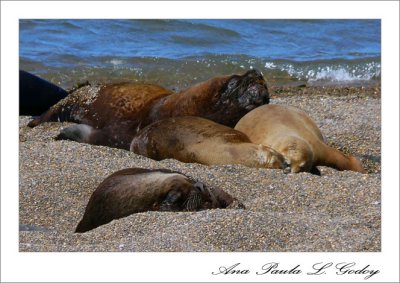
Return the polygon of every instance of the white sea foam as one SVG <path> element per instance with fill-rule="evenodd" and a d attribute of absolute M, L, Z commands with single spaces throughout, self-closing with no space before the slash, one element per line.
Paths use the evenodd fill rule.
<path fill-rule="evenodd" d="M 268 69 L 275 69 L 276 67 L 276 65 L 272 62 L 266 62 L 265 64 L 265 68 Z"/>
<path fill-rule="evenodd" d="M 344 82 L 363 81 L 367 81 L 380 76 L 380 64 L 369 63 L 363 66 L 349 67 L 351 66 L 340 66 L 334 67 L 328 66 L 319 68 L 315 71 L 311 70 L 307 73 L 306 78 L 310 82 L 321 81 Z"/>
<path fill-rule="evenodd" d="M 121 60 L 116 59 L 112 59 L 111 61 L 110 59 L 110 63 L 115 66 L 122 65 L 123 63 L 123 61 Z"/>
<path fill-rule="evenodd" d="M 381 64 L 378 62 L 351 63 L 330 63 L 326 64 L 322 62 L 315 63 L 281 62 L 276 62 L 266 61 L 264 67 L 266 71 L 279 71 L 286 74 L 295 79 L 311 82 L 332 82 L 336 83 L 344 82 L 346 83 L 351 82 L 366 81 L 380 78 L 381 70 Z"/>

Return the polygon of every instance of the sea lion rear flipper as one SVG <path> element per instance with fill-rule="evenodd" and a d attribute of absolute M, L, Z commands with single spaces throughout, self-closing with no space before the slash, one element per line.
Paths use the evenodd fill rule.
<path fill-rule="evenodd" d="M 77 142 L 86 143 L 94 145 L 106 145 L 110 146 L 124 149 L 129 150 L 130 141 L 132 140 L 132 136 L 124 133 L 129 133 L 129 131 L 122 130 L 122 128 L 118 127 L 96 128 L 86 124 L 77 124 L 70 127 L 65 128 L 61 130 L 59 135 L 54 140 L 72 140 Z"/>
<path fill-rule="evenodd" d="M 45 122 L 56 122 L 67 121 L 76 122 L 73 120 L 68 119 L 69 116 L 67 115 L 68 111 L 63 111 L 65 110 L 60 108 L 59 104 L 56 104 L 46 111 L 39 116 L 34 116 L 32 120 L 26 125 L 29 127 L 35 127 Z"/>
<path fill-rule="evenodd" d="M 328 146 L 324 144 L 323 150 L 325 151 L 320 155 L 324 158 L 319 157 L 318 164 L 321 165 L 331 167 L 341 171 L 345 170 L 349 170 L 362 173 L 366 173 L 361 163 L 358 159 L 353 156 L 345 156 L 342 152 L 337 149 Z"/>
<path fill-rule="evenodd" d="M 31 117 L 34 119 L 30 121 L 27 125 L 27 126 L 32 128 L 38 126 L 41 122 L 40 116 L 33 116 L 35 117 Z"/>

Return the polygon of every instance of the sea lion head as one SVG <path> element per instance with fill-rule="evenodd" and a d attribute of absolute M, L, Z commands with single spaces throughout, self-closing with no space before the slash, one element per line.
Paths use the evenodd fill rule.
<path fill-rule="evenodd" d="M 187 178 L 183 176 L 175 176 L 166 180 L 164 185 L 170 188 L 168 192 L 161 201 L 160 205 L 159 210 L 166 211 L 195 211 L 203 209 L 208 209 L 213 208 L 224 207 L 224 205 L 217 200 L 210 189 L 208 189 L 206 185 L 201 182 L 196 182 Z"/>
<path fill-rule="evenodd" d="M 301 139 L 293 137 L 289 137 L 286 142 L 282 141 L 283 147 L 279 150 L 284 157 L 286 162 L 291 168 L 291 173 L 306 172 L 310 172 L 314 163 L 314 155 L 312 150 L 309 144 L 305 141 Z"/>
<path fill-rule="evenodd" d="M 210 120 L 217 121 L 222 124 L 233 127 L 239 120 L 242 117 L 247 113 L 257 107 L 269 103 L 269 94 L 267 86 L 262 74 L 257 70 L 248 70 L 244 75 L 235 75 L 224 77 L 220 86 L 218 99 L 215 105 L 216 110 L 214 116 L 208 117 Z"/>
<path fill-rule="evenodd" d="M 258 145 L 257 158 L 262 165 L 266 168 L 279 169 L 283 169 L 285 173 L 289 173 L 288 172 L 289 165 L 282 154 L 268 146 L 262 145 Z"/>

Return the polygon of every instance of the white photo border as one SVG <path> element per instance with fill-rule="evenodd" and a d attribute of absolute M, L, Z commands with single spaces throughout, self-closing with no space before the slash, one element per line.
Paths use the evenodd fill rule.
<path fill-rule="evenodd" d="M 367 280 L 373 282 L 396 282 L 399 278 L 399 94 L 399 4 L 396 0 L 391 2 L 369 1 L 307 1 L 269 1 L 208 1 L 204 2 L 164 1 L 133 2 L 123 1 L 77 1 L 65 2 L 47 1 L 5 2 L 1 1 L 1 191 L 1 281 L 54 282 L 88 281 L 93 282 L 159 281 L 166 282 L 200 282 L 221 281 L 242 282 L 246 281 L 259 282 L 269 281 L 280 282 L 342 282 L 365 281 L 363 277 L 355 276 L 338 276 L 334 274 L 323 277 L 302 275 L 258 276 L 254 274 L 221 276 L 211 275 L 221 266 L 229 266 L 239 262 L 243 268 L 258 269 L 264 264 L 270 262 L 280 262 L 283 267 L 291 268 L 299 264 L 305 267 L 320 262 L 343 262 L 354 261 L 361 266 L 370 265 L 370 268 L 379 269 L 380 273 Z M 146 18 L 159 19 L 163 18 L 172 19 L 224 19 L 311 19 L 381 19 L 382 31 L 382 229 L 382 251 L 373 253 L 169 253 L 19 253 L 18 218 L 18 171 L 18 121 L 19 19 L 73 18 L 78 19 L 95 18 L 106 19 L 125 18 L 133 19 Z"/>

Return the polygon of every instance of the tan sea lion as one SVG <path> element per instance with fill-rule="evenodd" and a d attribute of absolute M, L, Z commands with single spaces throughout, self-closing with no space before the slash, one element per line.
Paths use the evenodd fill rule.
<path fill-rule="evenodd" d="M 300 172 L 312 172 L 318 174 L 319 172 L 316 166 L 328 166 L 340 170 L 350 170 L 358 172 L 365 173 L 363 168 L 361 162 L 352 156 L 346 157 L 343 153 L 336 149 L 332 148 L 325 144 L 324 139 L 320 130 L 311 118 L 303 111 L 295 107 L 279 105 L 264 105 L 253 110 L 244 116 L 236 125 L 235 129 L 246 134 L 253 143 L 257 143 L 272 147 L 283 155 L 291 167 L 291 172 L 295 173 Z"/>
<path fill-rule="evenodd" d="M 95 190 L 89 200 L 83 218 L 79 223 L 75 231 L 77 233 L 83 233 L 110 222 L 115 219 L 118 219 L 136 213 L 148 211 L 193 211 L 216 208 L 225 208 L 231 205 L 238 204 L 239 209 L 245 207 L 231 196 L 219 188 L 210 188 L 178 172 L 162 169 L 155 170 L 138 168 L 130 168 L 118 171 L 107 177 Z"/>
<path fill-rule="evenodd" d="M 142 129 L 133 139 L 129 150 L 139 154 L 157 160 L 172 158 L 188 163 L 198 163 L 207 165 L 228 164 L 241 164 L 249 167 L 285 169 L 286 167 L 283 156 L 274 150 L 266 146 L 251 143 L 247 136 L 240 132 L 228 127 L 200 117 L 188 116 L 170 118 L 155 122 Z"/>
<path fill-rule="evenodd" d="M 70 121 L 81 124 L 62 130 L 59 139 L 70 139 L 80 142 L 129 149 L 130 142 L 136 133 L 144 127 L 156 121 L 170 117 L 190 115 L 204 117 L 221 124 L 233 127 L 241 117 L 254 108 L 269 102 L 269 95 L 266 83 L 261 73 L 255 70 L 251 70 L 242 75 L 235 75 L 218 77 L 199 83 L 180 92 L 176 93 L 157 85 L 125 83 L 108 85 L 86 86 L 76 90 L 39 117 L 30 122 L 28 126 L 33 127 L 41 123 L 49 121 Z"/>

